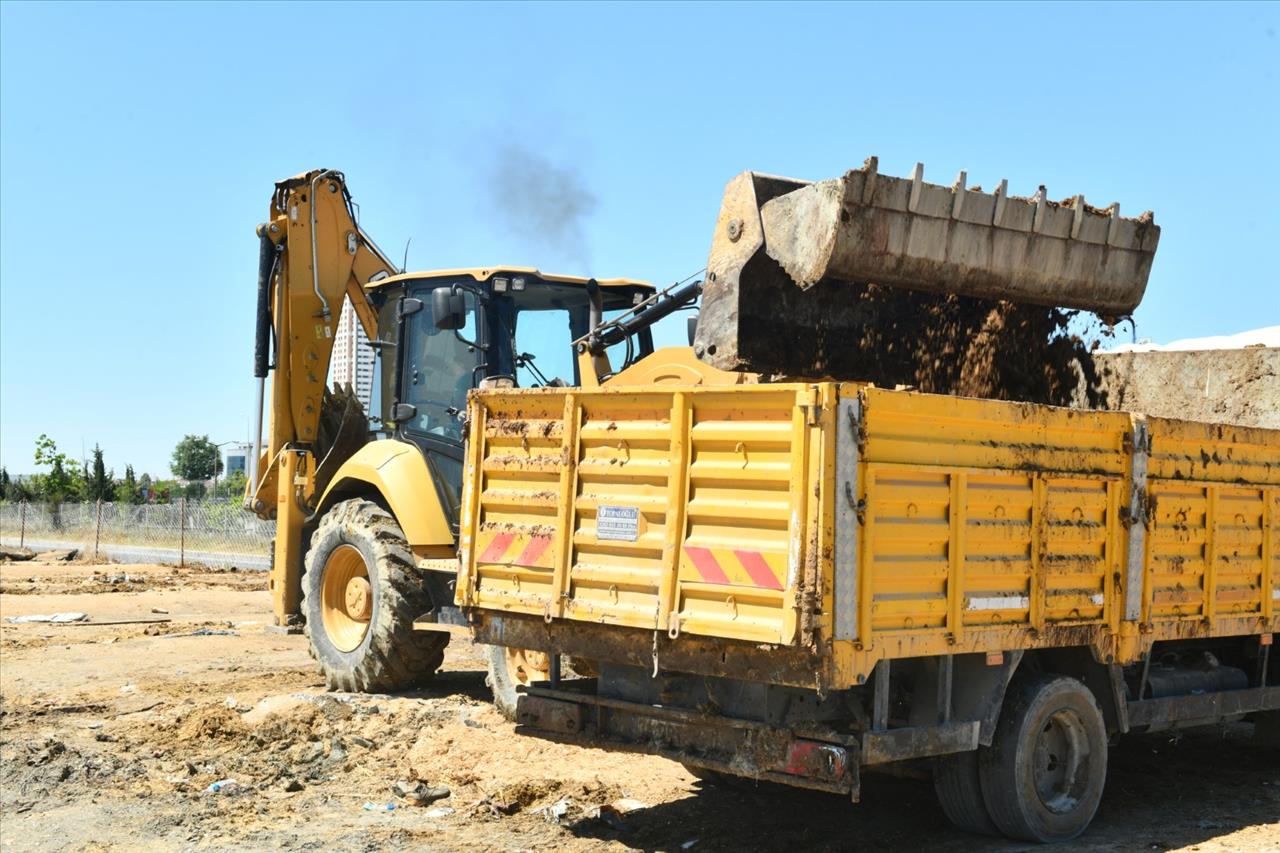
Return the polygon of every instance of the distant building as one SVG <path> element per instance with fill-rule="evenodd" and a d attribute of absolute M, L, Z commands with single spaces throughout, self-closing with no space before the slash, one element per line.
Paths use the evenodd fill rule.
<path fill-rule="evenodd" d="M 344 300 L 334 337 L 334 345 L 330 371 L 330 384 L 352 385 L 365 410 L 369 411 L 372 388 L 375 356 L 362 327 L 349 301 Z"/>
<path fill-rule="evenodd" d="M 248 456 L 251 451 L 251 445 L 247 444 L 234 443 L 226 446 L 224 459 L 223 476 L 230 476 L 237 471 L 247 475 L 247 462 Z"/>

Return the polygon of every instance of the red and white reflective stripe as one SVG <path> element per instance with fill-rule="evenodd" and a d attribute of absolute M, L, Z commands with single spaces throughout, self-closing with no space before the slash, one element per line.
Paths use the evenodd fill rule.
<path fill-rule="evenodd" d="M 685 545 L 685 552 L 691 560 L 695 568 L 704 581 L 717 584 L 730 584 L 730 580 L 710 549 Z"/>
<path fill-rule="evenodd" d="M 763 589 L 783 590 L 780 569 L 771 566 L 765 552 L 736 549 L 717 549 L 686 545 L 683 549 L 688 561 L 701 580 L 707 583 L 722 585 L 752 586 Z"/>
<path fill-rule="evenodd" d="M 484 563 L 546 568 L 539 565 L 539 560 L 544 557 L 552 542 L 552 537 L 544 534 L 527 537 L 521 536 L 514 532 L 504 532 L 494 536 L 478 555 L 477 562 Z"/>

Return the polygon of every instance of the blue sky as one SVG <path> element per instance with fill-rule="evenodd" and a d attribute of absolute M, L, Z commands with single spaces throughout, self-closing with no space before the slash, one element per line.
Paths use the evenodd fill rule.
<path fill-rule="evenodd" d="M 1008 177 L 1012 193 L 1029 194 L 1043 182 L 1054 199 L 1082 193 L 1096 205 L 1118 200 L 1129 216 L 1151 208 L 1164 231 L 1137 331 L 1156 340 L 1228 333 L 1280 322 L 1280 277 L 1275 256 L 1280 220 L 1280 4 L 975 5 L 449 5 L 21 4 L 0 4 L 0 461 L 12 472 L 32 471 L 33 438 L 46 431 L 73 455 L 100 442 L 110 466 L 167 475 L 168 453 L 185 432 L 229 441 L 246 435 L 252 397 L 251 358 L 257 223 L 264 218 L 273 181 L 320 165 L 345 170 L 367 230 L 397 259 L 410 238 L 410 269 L 518 263 L 558 271 L 670 282 L 704 265 L 723 184 L 745 168 L 815 180 L 834 176 L 876 154 L 885 173 L 903 175 L 923 160 L 927 178 L 947 184 L 961 168 L 987 188 Z M 538 239 L 502 208 L 490 187 L 497 153 L 513 145 L 560 168 L 575 169 L 595 201 L 570 240 Z M 684 334 L 680 320 L 664 332 L 672 342 Z"/>

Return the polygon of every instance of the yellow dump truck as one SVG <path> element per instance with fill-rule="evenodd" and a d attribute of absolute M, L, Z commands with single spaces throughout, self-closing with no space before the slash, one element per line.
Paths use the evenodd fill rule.
<path fill-rule="evenodd" d="M 815 264 L 794 233 L 822 235 L 838 276 L 859 279 L 862 260 L 894 284 L 951 277 L 967 292 L 1126 312 L 1141 298 L 1158 234 L 1149 216 L 1131 221 L 1107 210 L 967 189 L 878 176 L 870 163 L 835 184 L 811 185 L 748 173 L 730 184 L 717 228 L 694 348 L 660 349 L 601 382 L 601 353 L 627 321 L 604 324 L 579 341 L 582 387 L 489 388 L 470 394 L 459 529 L 461 563 L 455 597 L 479 641 L 507 651 L 518 719 L 522 732 L 668 756 L 712 781 L 740 777 L 859 796 L 862 770 L 929 760 L 942 809 L 962 829 L 1038 841 L 1068 840 L 1086 829 L 1104 792 L 1108 742 L 1114 735 L 1249 717 L 1274 735 L 1280 724 L 1280 665 L 1269 651 L 1280 621 L 1280 432 L 997 400 L 973 399 L 794 377 L 826 374 L 842 343 L 803 324 L 862 322 Z M 894 268 L 884 253 L 916 255 Z M 755 334 L 768 321 L 786 334 Z"/>

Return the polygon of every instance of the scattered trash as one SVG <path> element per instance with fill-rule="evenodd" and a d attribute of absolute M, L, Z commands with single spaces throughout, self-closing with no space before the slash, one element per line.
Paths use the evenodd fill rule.
<path fill-rule="evenodd" d="M 435 818 L 444 817 L 455 813 L 455 809 L 446 806 L 431 809 L 423 813 L 423 816 L 427 818 Z"/>
<path fill-rule="evenodd" d="M 624 814 L 634 811 L 650 808 L 649 804 L 630 798 L 625 798 L 614 801 L 611 805 L 621 813 Z"/>
<path fill-rule="evenodd" d="M 61 612 L 47 615 L 37 614 L 10 617 L 6 617 L 6 621 L 10 623 L 68 623 L 84 621 L 88 619 L 88 614 L 81 612 Z"/>
<path fill-rule="evenodd" d="M 224 705 L 229 708 L 234 710 L 237 706 L 237 700 L 231 696 L 227 696 L 224 700 Z"/>
<path fill-rule="evenodd" d="M 687 850 L 692 848 L 699 842 L 699 838 L 694 838 L 686 841 L 681 844 L 681 849 Z"/>
<path fill-rule="evenodd" d="M 123 572 L 104 576 L 103 577 L 103 582 L 111 584 L 122 583 L 128 583 L 133 582 L 127 573 Z"/>
<path fill-rule="evenodd" d="M 228 778 L 213 782 L 205 789 L 206 793 L 222 793 L 229 794 L 237 792 L 240 788 L 239 783 L 234 779 Z"/>
<path fill-rule="evenodd" d="M 444 786 L 430 787 L 419 781 L 413 782 L 403 780 L 395 783 L 392 787 L 393 792 L 415 806 L 423 806 L 450 796 L 451 792 L 449 788 Z"/>
<path fill-rule="evenodd" d="M 233 630 L 219 629 L 210 629 L 206 628 L 190 632 L 163 635 L 167 639 L 192 637 L 215 636 L 238 636 L 238 632 Z"/>
<path fill-rule="evenodd" d="M 563 817 L 567 814 L 572 803 L 572 801 L 566 798 L 549 805 L 529 810 L 533 813 L 541 814 L 546 821 L 553 823 L 559 823 Z"/>
<path fill-rule="evenodd" d="M 397 806 L 393 803 L 380 804 L 372 802 L 366 802 L 362 805 L 363 810 L 385 812 L 393 811 Z"/>
<path fill-rule="evenodd" d="M 607 804 L 598 807 L 588 813 L 588 817 L 594 817 L 605 823 L 613 829 L 617 831 L 626 831 L 627 827 L 622 818 L 622 813 L 615 805 Z"/>
<path fill-rule="evenodd" d="M 159 607 L 153 607 L 150 612 L 154 614 L 163 614 L 167 615 L 170 611 L 167 609 Z"/>

